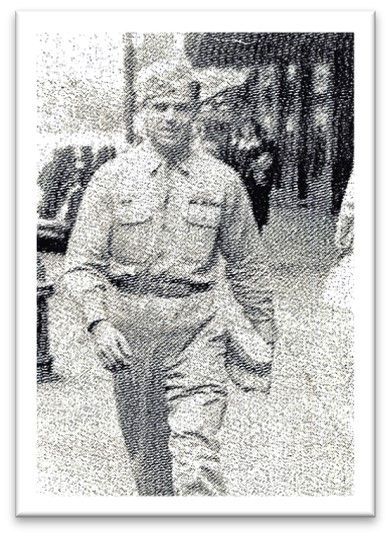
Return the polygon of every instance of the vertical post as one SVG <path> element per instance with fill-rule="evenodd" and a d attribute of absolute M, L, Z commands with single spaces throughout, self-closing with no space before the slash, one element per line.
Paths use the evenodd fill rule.
<path fill-rule="evenodd" d="M 48 328 L 48 298 L 53 295 L 54 291 L 53 284 L 47 283 L 45 270 L 42 258 L 42 254 L 38 253 L 37 260 L 37 348 L 37 382 L 47 382 L 60 379 L 57 375 L 53 373 L 52 369 L 53 363 L 53 358 L 50 352 Z"/>
<path fill-rule="evenodd" d="M 136 103 L 134 87 L 134 82 L 136 67 L 136 54 L 133 41 L 133 37 L 131 33 L 126 33 L 124 36 L 124 69 L 125 87 L 124 118 L 126 130 L 126 141 L 130 144 L 134 142 L 135 136 L 133 125 L 133 122 L 136 109 Z"/>
<path fill-rule="evenodd" d="M 276 142 L 277 154 L 275 158 L 273 184 L 280 189 L 283 187 L 283 175 L 285 171 L 283 166 L 286 150 L 285 129 L 287 113 L 289 94 L 287 74 L 287 66 L 283 58 L 280 58 L 277 67 L 276 93 L 278 96 L 278 101 L 275 105 L 277 111 L 276 132 Z"/>
<path fill-rule="evenodd" d="M 312 68 L 310 59 L 311 51 L 311 45 L 308 36 L 304 35 L 300 52 L 300 72 L 301 78 L 300 95 L 301 107 L 300 111 L 299 128 L 298 169 L 298 194 L 299 200 L 306 200 L 308 193 L 308 183 L 311 167 L 310 136 L 309 130 L 310 126 L 311 99 L 312 77 Z"/>
<path fill-rule="evenodd" d="M 353 34 L 337 34 L 334 63 L 334 141 L 332 155 L 332 211 L 334 215 L 339 212 L 346 187 L 353 168 L 354 150 L 354 48 Z"/>

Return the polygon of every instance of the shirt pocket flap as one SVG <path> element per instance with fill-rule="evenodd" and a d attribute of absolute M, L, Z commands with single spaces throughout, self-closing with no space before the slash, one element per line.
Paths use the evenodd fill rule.
<path fill-rule="evenodd" d="M 148 221 L 152 219 L 153 212 L 151 206 L 142 201 L 134 200 L 122 200 L 119 204 L 116 210 L 116 217 L 119 223 L 125 225 L 134 225 L 143 223 Z"/>
<path fill-rule="evenodd" d="M 196 225 L 201 227 L 216 228 L 218 227 L 220 219 L 220 206 L 216 204 L 212 204 L 204 202 L 190 202 L 188 206 L 188 211 L 186 217 L 187 221 L 191 224 Z"/>

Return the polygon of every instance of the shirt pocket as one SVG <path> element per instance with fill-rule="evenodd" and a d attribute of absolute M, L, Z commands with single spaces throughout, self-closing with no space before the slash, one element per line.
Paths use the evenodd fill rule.
<path fill-rule="evenodd" d="M 214 248 L 220 223 L 221 213 L 221 206 L 213 202 L 201 200 L 190 200 L 186 209 L 185 216 L 187 227 L 187 247 L 185 255 L 193 261 L 199 260 L 203 262 L 207 261 Z"/>
<path fill-rule="evenodd" d="M 143 263 L 148 260 L 152 253 L 155 240 L 155 225 L 154 210 L 152 204 L 146 200 L 138 199 L 125 199 L 119 201 L 115 208 L 114 217 L 114 221 L 111 244 L 111 253 L 115 260 L 121 263 Z"/>

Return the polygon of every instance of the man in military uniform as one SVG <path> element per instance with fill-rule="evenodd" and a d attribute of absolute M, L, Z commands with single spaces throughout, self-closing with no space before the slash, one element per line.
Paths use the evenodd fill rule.
<path fill-rule="evenodd" d="M 226 489 L 220 466 L 218 435 L 227 403 L 227 380 L 225 366 L 227 355 L 227 325 L 217 297 L 218 284 L 221 277 L 221 262 L 225 259 L 225 272 L 235 297 L 269 349 L 274 341 L 273 310 L 269 292 L 264 289 L 265 260 L 248 196 L 239 176 L 225 164 L 193 146 L 193 125 L 198 106 L 199 87 L 190 68 L 182 64 L 158 63 L 143 71 L 136 81 L 138 104 L 144 116 L 146 141 L 101 167 L 90 182 L 83 199 L 67 254 L 65 283 L 84 310 L 85 324 L 102 365 L 113 372 L 116 401 L 125 442 L 132 460 L 139 495 L 225 495 Z M 244 367 L 253 370 L 249 359 Z"/>

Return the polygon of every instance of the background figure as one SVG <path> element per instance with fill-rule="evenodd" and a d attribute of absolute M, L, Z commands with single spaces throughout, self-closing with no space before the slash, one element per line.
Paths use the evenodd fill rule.
<path fill-rule="evenodd" d="M 240 128 L 238 132 L 231 137 L 227 153 L 227 163 L 231 165 L 241 176 L 251 199 L 254 215 L 260 230 L 266 225 L 268 221 L 270 201 L 270 193 L 273 185 L 278 179 L 280 172 L 279 162 L 276 145 L 272 140 L 267 138 L 261 126 L 251 121 L 248 124 Z"/>
<path fill-rule="evenodd" d="M 78 182 L 84 190 L 87 186 L 94 172 L 94 154 L 91 145 L 86 145 L 80 147 L 78 151 L 78 157 L 76 165 L 78 169 L 79 180 Z"/>
<path fill-rule="evenodd" d="M 70 234 L 75 223 L 79 208 L 84 192 L 96 170 L 104 163 L 107 162 L 108 151 L 107 146 L 104 146 L 98 153 L 97 157 L 95 159 L 91 144 L 79 147 L 77 153 L 76 168 L 77 166 L 77 180 L 69 192 L 65 203 L 63 207 L 63 216 Z"/>
<path fill-rule="evenodd" d="M 204 149 L 213 156 L 229 165 L 232 165 L 229 158 L 230 130 L 231 132 L 232 126 L 227 121 L 219 120 L 209 116 L 202 121 L 202 128 L 201 143 Z"/>
<path fill-rule="evenodd" d="M 114 146 L 108 146 L 106 145 L 99 149 L 99 150 L 95 159 L 93 167 L 93 173 L 94 173 L 103 165 L 110 160 L 116 157 L 116 150 Z"/>
<path fill-rule="evenodd" d="M 340 260 L 337 266 L 331 270 L 326 283 L 324 299 L 332 308 L 340 310 L 352 311 L 353 303 L 353 277 L 354 261 L 353 257 L 354 235 L 354 175 L 351 176 L 342 204 L 340 214 L 337 222 L 335 238 L 335 244 L 340 255 Z"/>
<path fill-rule="evenodd" d="M 42 192 L 41 201 L 38 212 L 41 219 L 55 219 L 63 204 L 69 191 L 77 181 L 76 158 L 76 154 L 75 150 L 71 145 L 64 148 L 56 149 L 53 154 L 53 159 L 46 165 L 45 165 L 38 178 L 38 184 Z"/>
<path fill-rule="evenodd" d="M 38 182 L 40 189 L 40 199 L 38 207 L 38 213 L 39 217 L 37 235 L 37 247 L 38 251 L 52 252 L 61 253 L 65 252 L 69 230 L 67 222 L 68 206 L 68 201 L 74 190 L 79 188 L 76 153 L 75 148 L 71 146 L 54 150 L 52 160 L 45 166 L 39 175 Z"/>
<path fill-rule="evenodd" d="M 69 236 L 73 228 L 85 190 L 95 172 L 108 161 L 116 157 L 116 150 L 114 146 L 104 146 L 100 148 L 95 158 L 91 144 L 78 147 L 68 146 L 54 151 L 53 158 L 43 169 L 39 176 L 38 181 L 41 191 L 41 197 L 38 211 L 40 219 L 38 229 L 38 250 L 65 253 Z"/>
<path fill-rule="evenodd" d="M 273 184 L 278 183 L 280 172 L 279 161 L 277 151 L 277 145 L 271 140 L 267 138 L 261 126 L 256 124 L 252 120 L 238 128 L 234 127 L 232 123 L 222 120 L 209 119 L 204 121 L 202 146 L 211 154 L 233 168 L 241 177 L 251 199 L 254 215 L 260 231 L 268 222 L 270 199 L 270 194 Z"/>
<path fill-rule="evenodd" d="M 329 322 L 324 322 L 324 326 L 329 326 L 329 332 L 323 364 L 314 364 L 318 371 L 313 377 L 319 399 L 323 406 L 324 410 L 337 425 L 338 433 L 345 446 L 350 446 L 353 441 L 354 358 L 353 353 L 354 331 L 353 307 L 354 295 L 354 178 L 352 174 L 342 204 L 335 235 L 335 243 L 340 256 L 338 263 L 330 272 L 325 283 L 325 289 L 319 309 L 319 314 Z M 338 406 L 334 403 L 339 400 Z"/>

